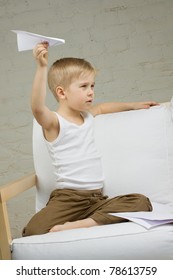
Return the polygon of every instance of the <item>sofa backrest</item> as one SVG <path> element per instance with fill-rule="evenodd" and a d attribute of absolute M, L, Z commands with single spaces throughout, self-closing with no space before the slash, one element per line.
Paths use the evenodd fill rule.
<path fill-rule="evenodd" d="M 167 203 L 168 202 L 173 202 L 173 120 L 171 114 L 171 109 L 170 105 L 163 104 L 149 109 L 123 112 L 97 116 L 95 119 L 95 137 L 97 146 L 102 156 L 102 163 L 105 176 L 105 182 L 104 191 L 111 197 L 122 194 L 133 193 L 131 192 L 141 193 L 149 196 L 152 201 Z M 50 193 L 54 188 L 55 182 L 53 170 L 48 152 L 44 140 L 42 130 L 38 123 L 34 119 L 33 132 L 33 149 L 34 163 L 37 179 L 36 211 L 44 207 L 49 197 Z"/>
<path fill-rule="evenodd" d="M 170 107 L 166 105 L 161 105 L 145 110 L 122 112 L 117 114 L 101 115 L 96 118 L 96 124 L 95 131 L 97 144 L 102 156 L 103 169 L 105 173 L 105 191 L 109 196 L 113 196 L 132 192 L 145 194 L 153 201 L 165 203 L 169 202 L 173 202 L 173 122 Z"/>

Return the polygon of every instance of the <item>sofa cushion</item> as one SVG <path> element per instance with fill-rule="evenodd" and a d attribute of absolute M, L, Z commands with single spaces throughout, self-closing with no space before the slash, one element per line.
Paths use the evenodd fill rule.
<path fill-rule="evenodd" d="M 128 260 L 141 260 L 150 259 L 154 260 L 159 259 L 173 259 L 173 229 L 172 225 L 167 225 L 149 230 L 149 231 L 142 227 L 132 222 L 124 223 L 87 228 L 70 230 L 62 232 L 49 233 L 42 235 L 38 235 L 21 238 L 13 240 L 12 249 L 12 258 L 18 260 L 27 259 L 31 260 L 38 259 L 65 260 L 111 260 L 119 260 L 123 259 Z"/>
<path fill-rule="evenodd" d="M 161 202 L 163 203 L 172 202 L 173 194 L 173 120 L 172 122 L 170 107 L 164 104 L 164 105 L 157 106 L 144 110 L 129 111 L 111 114 L 96 116 L 95 131 L 97 144 L 102 155 L 102 162 L 105 175 L 105 191 L 110 197 L 117 195 L 134 192 L 138 193 L 142 193 L 150 197 L 151 201 Z"/>

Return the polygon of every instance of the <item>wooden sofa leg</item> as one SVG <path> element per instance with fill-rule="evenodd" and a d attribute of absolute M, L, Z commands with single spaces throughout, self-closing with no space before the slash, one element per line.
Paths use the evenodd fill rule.
<path fill-rule="evenodd" d="M 4 260 L 8 260 L 11 259 L 11 249 L 10 251 L 11 236 L 9 222 L 8 218 L 6 202 L 4 202 L 0 201 L 0 222 L 1 220 L 0 227 L 0 259 Z"/>

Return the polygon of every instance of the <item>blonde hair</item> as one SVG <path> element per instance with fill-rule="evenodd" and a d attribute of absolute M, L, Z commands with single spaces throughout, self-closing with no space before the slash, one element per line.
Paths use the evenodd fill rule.
<path fill-rule="evenodd" d="M 93 72 L 95 76 L 96 74 L 96 69 L 87 61 L 83 59 L 79 58 L 68 57 L 66 58 L 62 58 L 54 62 L 50 68 L 48 72 L 48 84 L 50 89 L 54 95 L 57 100 L 56 89 L 59 86 L 64 88 L 64 89 L 68 88 L 72 81 L 75 79 L 79 78 L 80 75 L 87 72 Z"/>

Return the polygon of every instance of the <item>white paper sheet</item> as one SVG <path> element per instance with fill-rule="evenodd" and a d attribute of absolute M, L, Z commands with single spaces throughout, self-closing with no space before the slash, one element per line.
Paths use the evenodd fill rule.
<path fill-rule="evenodd" d="M 55 46 L 60 44 L 64 44 L 66 40 L 57 38 L 49 37 L 37 34 L 24 31 L 18 30 L 10 30 L 13 32 L 17 34 L 17 39 L 18 51 L 22 51 L 31 50 L 36 46 L 36 44 L 43 42 L 45 42 L 45 41 L 49 43 L 49 46 Z"/>
<path fill-rule="evenodd" d="M 113 213 L 109 213 L 112 215 L 123 218 L 127 219 L 143 226 L 148 229 L 161 225 L 169 223 L 173 223 L 173 209 L 171 206 L 154 202 L 152 203 L 153 209 L 153 211 L 149 212 L 129 212 Z"/>

